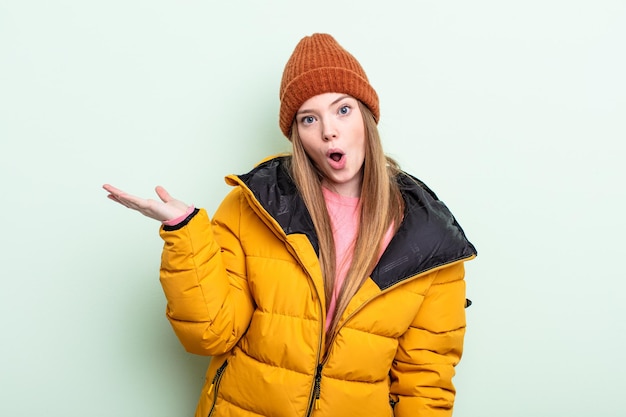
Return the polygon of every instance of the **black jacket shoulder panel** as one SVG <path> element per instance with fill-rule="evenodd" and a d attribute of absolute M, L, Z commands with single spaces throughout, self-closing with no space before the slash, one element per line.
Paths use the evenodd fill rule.
<path fill-rule="evenodd" d="M 307 236 L 315 251 L 319 256 L 319 245 L 312 219 L 296 186 L 292 179 L 287 167 L 289 156 L 282 156 L 271 159 L 260 164 L 248 173 L 238 176 L 252 192 L 263 208 L 279 223 L 286 235 L 300 233 Z"/>
<path fill-rule="evenodd" d="M 466 237 L 463 230 L 445 204 L 422 182 L 414 177 L 403 173 L 398 178 L 401 192 L 405 202 L 405 210 L 403 222 L 392 239 L 372 274 L 372 278 L 382 290 L 408 278 L 446 264 L 476 255 L 476 250 Z"/>

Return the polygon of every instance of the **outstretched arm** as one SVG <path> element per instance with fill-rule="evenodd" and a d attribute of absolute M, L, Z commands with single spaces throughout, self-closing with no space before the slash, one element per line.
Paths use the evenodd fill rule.
<path fill-rule="evenodd" d="M 188 351 L 202 355 L 218 355 L 230 350 L 246 331 L 254 310 L 252 297 L 247 283 L 246 260 L 239 239 L 241 195 L 232 191 L 222 204 L 216 215 L 218 219 L 213 227 L 205 210 L 198 210 L 187 224 L 178 223 L 190 214 L 193 207 L 171 197 L 163 187 L 155 187 L 159 200 L 145 199 L 127 193 L 106 183 L 103 187 L 109 193 L 108 198 L 124 206 L 163 223 L 160 233 L 165 242 L 162 258 L 160 279 L 168 302 L 167 316 L 180 340 Z"/>
<path fill-rule="evenodd" d="M 175 199 L 161 186 L 157 186 L 155 190 L 160 200 L 148 199 L 141 198 L 127 193 L 106 183 L 103 187 L 108 193 L 107 197 L 112 200 L 126 207 L 139 212 L 145 216 L 162 222 L 177 218 L 183 215 L 189 211 L 190 206 L 179 200 Z"/>

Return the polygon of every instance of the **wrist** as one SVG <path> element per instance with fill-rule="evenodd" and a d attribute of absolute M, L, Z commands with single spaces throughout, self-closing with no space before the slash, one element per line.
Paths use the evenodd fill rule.
<path fill-rule="evenodd" d="M 169 220 L 163 221 L 162 220 L 162 224 L 166 226 L 175 226 L 185 220 L 195 209 L 194 205 L 190 205 L 187 209 L 185 213 L 175 218 Z"/>

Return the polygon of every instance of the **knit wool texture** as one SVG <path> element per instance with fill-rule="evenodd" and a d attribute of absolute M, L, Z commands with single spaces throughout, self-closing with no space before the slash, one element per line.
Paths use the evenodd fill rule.
<path fill-rule="evenodd" d="M 281 131 L 289 138 L 292 124 L 296 113 L 305 101 L 314 96 L 325 93 L 344 93 L 356 98 L 368 107 L 378 122 L 379 118 L 379 102 L 377 94 L 371 85 L 363 69 L 357 60 L 330 35 L 317 33 L 301 39 L 285 66 L 280 87 L 280 106 L 279 123 Z"/>

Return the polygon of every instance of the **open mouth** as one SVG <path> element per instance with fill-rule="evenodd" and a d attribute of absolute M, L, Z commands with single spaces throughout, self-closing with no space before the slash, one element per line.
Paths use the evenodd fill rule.
<path fill-rule="evenodd" d="M 329 156 L 333 161 L 338 162 L 342 159 L 343 155 L 342 153 L 336 152 L 331 152 Z"/>
<path fill-rule="evenodd" d="M 338 148 L 333 149 L 328 149 L 326 155 L 328 163 L 331 168 L 335 170 L 340 170 L 346 167 L 346 159 L 345 154 L 342 150 Z"/>

